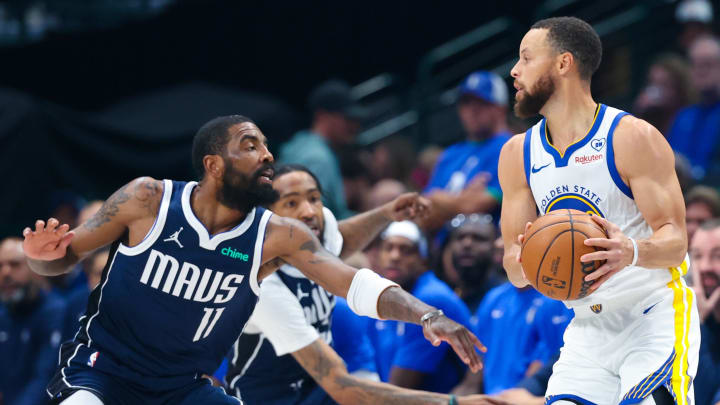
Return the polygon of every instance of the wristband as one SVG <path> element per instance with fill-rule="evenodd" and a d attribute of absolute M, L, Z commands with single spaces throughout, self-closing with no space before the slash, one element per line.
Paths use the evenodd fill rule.
<path fill-rule="evenodd" d="M 421 324 L 423 324 L 428 321 L 436 317 L 443 316 L 444 312 L 440 309 L 433 311 L 427 313 L 422 316 L 420 320 Z"/>
<path fill-rule="evenodd" d="M 371 317 L 375 319 L 381 319 L 378 310 L 378 304 L 380 296 L 386 289 L 399 285 L 389 280 L 381 277 L 373 271 L 369 269 L 361 269 L 356 272 L 350 285 L 346 297 L 348 305 L 352 311 L 359 315 Z"/>
<path fill-rule="evenodd" d="M 451 394 L 449 396 L 449 400 L 448 405 L 458 405 L 458 403 L 455 395 Z"/>
<path fill-rule="evenodd" d="M 638 260 L 638 245 L 634 238 L 629 237 L 630 240 L 633 246 L 633 258 L 631 263 L 630 266 L 635 266 Z"/>

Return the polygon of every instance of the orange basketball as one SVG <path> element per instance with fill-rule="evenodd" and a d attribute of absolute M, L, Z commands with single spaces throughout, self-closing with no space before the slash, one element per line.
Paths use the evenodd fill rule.
<path fill-rule="evenodd" d="M 608 238 L 606 231 L 592 220 L 589 214 L 577 210 L 562 209 L 550 212 L 534 221 L 524 237 L 521 253 L 522 267 L 528 280 L 539 292 L 548 297 L 560 300 L 572 300 L 585 297 L 590 293 L 589 289 L 593 282 L 585 282 L 585 276 L 600 267 L 605 261 L 597 261 L 584 263 L 579 260 L 582 255 L 603 249 L 584 245 L 585 238 Z"/>

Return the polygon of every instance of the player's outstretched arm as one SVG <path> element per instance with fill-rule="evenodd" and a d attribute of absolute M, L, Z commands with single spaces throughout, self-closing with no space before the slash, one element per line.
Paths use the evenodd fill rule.
<path fill-rule="evenodd" d="M 503 194 L 500 224 L 504 247 L 503 266 L 507 273 L 509 281 L 517 287 L 527 286 L 529 282 L 525 279 L 519 259 L 522 239 L 529 223 L 537 218 L 535 203 L 525 175 L 523 149 L 524 134 L 513 136 L 503 147 L 499 158 L 498 171 L 499 180 Z"/>
<path fill-rule="evenodd" d="M 376 382 L 356 377 L 348 373 L 344 363 L 334 350 L 321 339 L 317 339 L 309 345 L 293 353 L 293 356 L 298 362 L 335 401 L 342 405 L 381 405 L 386 404 L 399 405 L 408 404 L 447 405 L 450 400 L 450 396 L 446 394 L 441 394 L 403 388 L 388 384 Z M 501 405 L 507 402 L 481 395 L 474 396 L 462 397 L 457 398 L 458 404 L 465 405 Z"/>
<path fill-rule="evenodd" d="M 687 250 L 687 238 L 685 220 L 685 209 L 683 197 L 674 167 L 674 155 L 670 146 L 659 131 L 643 120 L 630 116 L 624 116 L 616 129 L 612 145 L 615 155 L 615 164 L 622 180 L 630 188 L 634 200 L 646 221 L 653 230 L 652 236 L 646 239 L 637 240 L 638 254 L 636 265 L 647 268 L 656 268 L 665 269 L 680 265 L 684 260 Z M 618 226 L 600 218 L 593 218 L 607 229 L 610 238 L 595 238 L 586 240 L 586 244 L 603 248 L 604 250 L 584 255 L 581 261 L 606 260 L 605 264 L 585 278 L 589 280 L 597 280 L 593 285 L 593 290 L 597 288 L 613 274 L 632 263 L 634 254 L 633 244 Z"/>
<path fill-rule="evenodd" d="M 444 316 L 441 311 L 420 301 L 395 284 L 378 276 L 370 270 L 366 269 L 359 270 L 345 264 L 338 258 L 326 251 L 314 234 L 302 222 L 289 218 L 273 216 L 268 223 L 262 258 L 263 263 L 268 263 L 278 258 L 297 268 L 328 291 L 339 296 L 346 297 L 350 308 L 358 314 L 383 319 L 392 319 L 422 325 L 425 337 L 436 346 L 444 341 L 450 344 L 461 359 L 474 371 L 481 369 L 481 361 L 474 347 L 485 350 L 477 338 L 463 326 Z M 259 279 L 266 277 L 275 266 L 264 267 L 260 269 Z M 424 315 L 426 321 L 421 321 Z"/>
<path fill-rule="evenodd" d="M 41 275 L 52 276 L 65 273 L 84 256 L 96 249 L 109 244 L 121 237 L 133 222 L 145 219 L 148 224 L 147 231 L 152 224 L 152 220 L 157 213 L 162 196 L 163 182 L 147 177 L 134 180 L 119 189 L 107 199 L 98 212 L 85 223 L 70 231 L 68 224 L 60 224 L 58 220 L 51 218 L 47 222 L 40 220 L 36 221 L 35 228 L 25 228 L 23 248 L 32 270 Z"/>
<path fill-rule="evenodd" d="M 406 193 L 385 204 L 372 210 L 354 216 L 340 222 L 338 226 L 343 238 L 343 246 L 340 257 L 344 259 L 356 252 L 365 248 L 390 222 L 423 218 L 428 213 L 430 206 L 430 201 L 416 193 Z"/>

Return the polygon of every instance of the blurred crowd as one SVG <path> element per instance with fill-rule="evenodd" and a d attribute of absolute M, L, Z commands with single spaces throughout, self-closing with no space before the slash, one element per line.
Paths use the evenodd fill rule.
<path fill-rule="evenodd" d="M 563 343 L 563 331 L 574 315 L 560 302 L 546 298 L 530 287 L 517 289 L 508 282 L 502 268 L 502 244 L 497 226 L 502 195 L 497 176 L 498 155 L 504 143 L 522 129 L 509 126 L 510 92 L 504 79 L 491 72 L 475 71 L 458 84 L 457 113 L 467 138 L 444 149 L 436 145 L 423 145 L 420 149 L 408 139 L 391 136 L 365 149 L 353 145 L 367 112 L 353 100 L 350 86 L 339 79 L 320 84 L 308 97 L 313 123 L 279 148 L 276 163 L 301 165 L 312 171 L 322 193 L 322 203 L 340 220 L 380 207 L 409 191 L 417 191 L 433 203 L 430 214 L 414 223 L 394 223 L 362 252 L 346 259 L 358 267 L 370 267 L 473 330 L 488 348 L 481 373 L 472 374 L 445 344 L 435 347 L 425 340 L 419 327 L 391 321 L 353 320 L 356 344 L 344 344 L 347 331 L 333 328 L 336 349 L 352 372 L 405 387 L 460 394 L 479 393 L 493 394 L 512 404 L 542 404 L 547 381 Z M 692 266 L 687 281 L 695 288 L 702 325 L 702 345 L 698 377 L 694 382 L 697 404 L 720 404 L 720 146 L 720 40 L 712 30 L 714 12 L 709 2 L 694 0 L 681 2 L 676 17 L 684 28 L 674 50 L 657 56 L 648 69 L 646 83 L 628 111 L 652 123 L 665 135 L 676 156 L 675 166 L 685 195 L 688 239 Z M 31 272 L 24 259 L 21 239 L 11 237 L 0 241 L 0 365 L 0 405 L 32 405 L 46 402 L 45 386 L 57 362 L 59 344 L 75 335 L 91 290 L 97 286 L 108 257 L 108 250 L 97 251 L 64 276 L 46 279 Z M 54 217 L 73 226 L 83 223 L 100 208 L 102 201 L 85 202 L 63 193 L 56 195 Z M 314 210 L 296 214 L 308 224 L 322 220 Z M 222 367 L 215 376 L 221 384 L 225 375 Z M 341 317 L 354 317 L 349 311 L 337 310 Z M 357 361 L 358 346 L 365 361 Z"/>

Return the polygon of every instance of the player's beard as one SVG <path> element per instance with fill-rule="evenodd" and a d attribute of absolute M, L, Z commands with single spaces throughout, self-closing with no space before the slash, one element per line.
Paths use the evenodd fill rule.
<path fill-rule="evenodd" d="M 246 212 L 258 205 L 267 206 L 278 199 L 277 192 L 273 189 L 271 184 L 260 183 L 258 179 L 262 176 L 262 172 L 268 169 L 273 169 L 273 165 L 269 163 L 265 164 L 250 176 L 247 175 L 235 169 L 229 160 L 226 160 L 222 186 L 218 191 L 217 197 L 219 202 L 230 208 Z"/>
<path fill-rule="evenodd" d="M 453 265 L 456 269 L 463 283 L 467 285 L 478 286 L 484 283 L 487 277 L 488 272 L 492 268 L 493 264 L 492 256 L 479 256 L 471 266 L 460 265 L 453 256 Z"/>
<path fill-rule="evenodd" d="M 539 114 L 541 110 L 555 91 L 555 83 L 550 73 L 549 72 L 542 76 L 541 76 L 532 88 L 533 89 L 526 89 L 524 96 L 521 100 L 516 98 L 516 102 L 514 106 L 514 112 L 516 116 L 523 119 L 532 117 Z"/>

